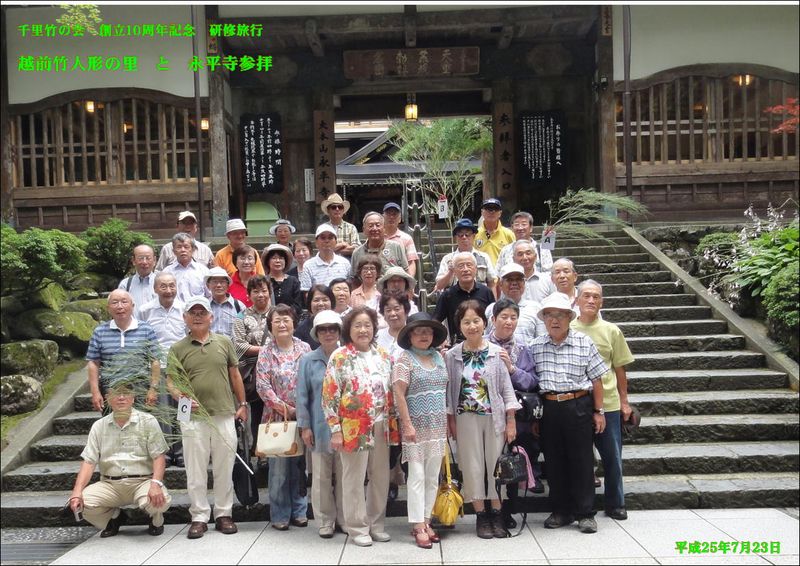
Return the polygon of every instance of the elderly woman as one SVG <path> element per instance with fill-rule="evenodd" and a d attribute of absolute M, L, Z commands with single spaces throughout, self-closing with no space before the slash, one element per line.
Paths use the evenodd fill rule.
<path fill-rule="evenodd" d="M 232 260 L 237 270 L 232 276 L 232 282 L 228 291 L 234 298 L 243 302 L 247 308 L 252 306 L 248 293 L 248 280 L 256 275 L 256 266 L 258 262 L 256 250 L 248 245 L 244 245 L 233 251 Z"/>
<path fill-rule="evenodd" d="M 408 298 L 410 306 L 410 314 L 414 314 L 419 311 L 414 301 L 414 289 L 416 284 L 416 280 L 402 268 L 398 266 L 393 266 L 386 270 L 383 276 L 377 281 L 377 288 L 381 296 L 388 294 L 396 295 L 404 295 Z"/>
<path fill-rule="evenodd" d="M 520 308 L 513 300 L 503 298 L 494 303 L 491 311 L 492 329 L 487 336 L 488 341 L 501 347 L 500 357 L 507 369 L 514 389 L 521 391 L 534 391 L 538 385 L 538 378 L 535 371 L 535 365 L 530 350 L 515 334 L 519 322 Z M 537 460 L 540 451 L 538 440 L 534 437 L 530 423 L 517 421 L 517 437 L 514 443 L 524 448 L 532 463 Z M 517 486 L 511 484 L 506 487 L 509 498 L 502 504 L 504 525 L 508 528 L 516 528 L 516 522 L 511 515 L 513 503 L 517 495 Z M 539 487 L 531 486 L 534 492 L 543 492 L 539 481 Z"/>
<path fill-rule="evenodd" d="M 293 336 L 295 323 L 297 316 L 290 306 L 280 304 L 271 309 L 267 317 L 268 326 L 273 338 L 267 341 L 261 349 L 256 368 L 257 390 L 265 406 L 261 424 L 274 420 L 293 419 L 296 412 L 296 391 L 299 360 L 302 355 L 310 351 L 309 346 Z M 308 526 L 306 496 L 301 494 L 301 487 L 304 487 L 305 478 L 301 471 L 301 463 L 305 461 L 305 455 L 291 457 L 269 457 L 269 474 L 268 481 L 270 505 L 270 516 L 272 527 L 280 531 L 288 530 L 290 524 L 299 527 Z"/>
<path fill-rule="evenodd" d="M 374 310 L 378 311 L 381 295 L 378 291 L 376 286 L 377 280 L 382 268 L 382 264 L 379 257 L 373 254 L 369 254 L 364 256 L 360 259 L 356 268 L 356 274 L 361 281 L 361 285 L 352 291 L 350 298 L 350 307 L 364 305 L 368 306 Z"/>
<path fill-rule="evenodd" d="M 265 251 L 262 261 L 271 283 L 273 296 L 275 304 L 286 304 L 293 307 L 299 318 L 303 308 L 303 303 L 299 279 L 286 273 L 287 268 L 292 265 L 293 257 L 289 248 L 280 244 L 271 244 Z"/>
<path fill-rule="evenodd" d="M 295 336 L 308 344 L 313 349 L 319 348 L 319 344 L 315 339 L 311 337 L 310 331 L 313 325 L 313 319 L 315 315 L 324 310 L 331 310 L 335 300 L 333 294 L 329 288 L 320 284 L 316 284 L 308 291 L 306 305 L 310 316 L 302 321 L 298 326 L 295 332 Z"/>
<path fill-rule="evenodd" d="M 261 346 L 265 343 L 269 335 L 267 324 L 267 317 L 271 304 L 269 282 L 265 276 L 257 275 L 248 280 L 248 286 L 247 290 L 251 305 L 242 312 L 242 316 L 234 321 L 233 330 L 233 341 L 236 353 L 239 359 L 239 366 L 251 412 L 250 421 L 253 433 L 254 445 L 257 437 L 258 426 L 261 421 L 264 405 L 256 390 L 256 373 L 255 368 Z"/>
<path fill-rule="evenodd" d="M 382 296 L 379 305 L 381 314 L 383 318 L 387 323 L 388 327 L 379 329 L 376 336 L 377 344 L 388 352 L 393 361 L 401 351 L 397 344 L 397 339 L 405 324 L 410 311 L 410 304 L 406 295 L 394 295 L 388 294 Z"/>
<path fill-rule="evenodd" d="M 277 243 L 291 249 L 291 234 L 295 233 L 296 229 L 288 219 L 278 219 L 275 223 L 269 230 L 270 234 L 275 236 Z M 263 253 L 266 253 L 266 248 Z"/>
<path fill-rule="evenodd" d="M 299 280 L 302 273 L 304 264 L 311 257 L 313 249 L 313 242 L 307 238 L 302 237 L 295 240 L 292 247 L 295 262 L 293 266 L 287 269 L 287 274 L 297 277 Z"/>
<path fill-rule="evenodd" d="M 350 309 L 350 303 L 351 291 L 347 279 L 343 278 L 335 278 L 329 282 L 329 287 L 334 296 L 335 300 L 333 308 L 340 316 L 344 317 Z"/>
<path fill-rule="evenodd" d="M 333 311 L 326 310 L 316 314 L 310 334 L 320 343 L 320 347 L 302 356 L 300 361 L 296 394 L 297 398 L 297 423 L 300 428 L 303 441 L 311 452 L 312 485 L 311 496 L 315 519 L 319 521 L 318 533 L 321 538 L 330 538 L 334 536 L 335 523 L 344 524 L 342 505 L 342 478 L 341 461 L 338 454 L 332 450 L 330 443 L 331 434 L 322 410 L 322 385 L 329 357 L 338 346 L 342 324 L 341 317 Z"/>
<path fill-rule="evenodd" d="M 436 349 L 447 337 L 447 329 L 427 313 L 418 313 L 408 318 L 408 323 L 400 332 L 398 343 L 403 350 L 394 364 L 392 375 L 393 390 L 399 415 L 402 435 L 402 461 L 408 463 L 407 495 L 408 519 L 413 525 L 412 534 L 418 547 L 430 549 L 440 539 L 430 526 L 431 513 L 438 489 L 440 467 L 447 439 L 446 393 L 448 374 L 442 357 Z"/>
<path fill-rule="evenodd" d="M 477 515 L 476 530 L 479 538 L 507 537 L 500 511 L 502 506 L 493 479 L 494 466 L 505 442 L 512 443 L 516 436 L 515 411 L 522 407 L 516 399 L 507 367 L 500 354 L 502 348 L 484 339 L 486 321 L 483 305 L 471 299 L 461 303 L 455 312 L 455 322 L 466 339 L 446 352 L 445 361 L 449 376 L 447 395 L 448 428 L 451 437 L 458 440 L 458 463 L 464 479 L 462 494 L 465 502 L 472 502 Z M 485 499 L 490 499 L 491 511 L 485 509 Z"/>
<path fill-rule="evenodd" d="M 343 505 L 345 528 L 356 546 L 371 546 L 373 541 L 386 542 L 392 538 L 385 531 L 385 517 L 389 480 L 389 444 L 399 444 L 399 433 L 392 418 L 393 404 L 390 386 L 391 362 L 387 353 L 374 342 L 377 325 L 377 314 L 366 306 L 355 307 L 344 319 L 342 333 L 343 346 L 332 353 L 328 364 L 322 390 L 322 408 L 331 431 L 331 446 L 340 453 L 343 475 Z M 364 482 L 368 473 L 370 481 L 365 494 Z"/>

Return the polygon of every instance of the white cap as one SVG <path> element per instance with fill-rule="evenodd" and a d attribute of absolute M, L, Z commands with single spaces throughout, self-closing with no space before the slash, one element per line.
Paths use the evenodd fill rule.
<path fill-rule="evenodd" d="M 572 307 L 572 302 L 566 294 L 558 292 L 556 292 L 544 298 L 541 302 L 541 307 L 536 316 L 541 320 L 544 321 L 544 315 L 546 310 L 551 309 L 566 311 L 570 313 L 570 320 L 574 319 L 577 316 Z"/>
<path fill-rule="evenodd" d="M 227 279 L 229 285 L 232 284 L 232 279 L 224 268 L 217 266 L 211 268 L 204 277 L 204 285 L 207 286 L 210 278 L 215 277 L 223 277 Z"/>
<path fill-rule="evenodd" d="M 211 308 L 209 300 L 203 296 L 195 296 L 190 298 L 185 304 L 184 309 L 184 313 L 188 313 L 193 306 L 199 305 L 203 306 L 206 311 L 211 312 Z"/>
<path fill-rule="evenodd" d="M 195 215 L 190 211 L 183 211 L 178 214 L 178 222 L 180 222 L 187 218 L 192 218 L 197 223 L 197 219 Z"/>
<path fill-rule="evenodd" d="M 316 331 L 318 326 L 334 325 L 338 325 L 341 332 L 342 322 L 341 316 L 333 310 L 325 310 L 320 312 L 314 317 L 312 329 L 310 331 L 310 335 L 315 341 L 319 342 Z"/>
<path fill-rule="evenodd" d="M 337 234 L 336 229 L 328 223 L 323 223 L 318 226 L 315 233 L 315 238 L 320 236 L 322 234 L 327 232 L 333 234 L 336 238 Z"/>
<path fill-rule="evenodd" d="M 242 219 L 231 219 L 226 222 L 226 234 L 227 234 L 233 231 L 240 230 L 247 230 L 246 226 Z"/>
<path fill-rule="evenodd" d="M 505 265 L 501 268 L 499 276 L 503 278 L 510 274 L 515 273 L 520 273 L 524 278 L 525 272 L 524 274 L 524 269 L 521 265 L 512 262 Z"/>

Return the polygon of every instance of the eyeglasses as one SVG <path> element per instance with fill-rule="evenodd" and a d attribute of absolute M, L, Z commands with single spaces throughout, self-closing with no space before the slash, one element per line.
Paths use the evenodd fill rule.
<path fill-rule="evenodd" d="M 333 204 L 328 206 L 328 209 L 341 210 L 345 209 L 343 205 Z"/>
<path fill-rule="evenodd" d="M 361 268 L 361 271 L 364 272 L 376 272 L 377 270 L 375 266 L 368 265 Z"/>
<path fill-rule="evenodd" d="M 190 311 L 186 314 L 194 318 L 203 318 L 211 314 L 207 311 L 203 310 L 201 311 Z"/>
<path fill-rule="evenodd" d="M 570 314 L 562 311 L 555 312 L 546 312 L 542 314 L 543 318 L 548 319 L 558 320 L 562 320 L 570 317 Z"/>
<path fill-rule="evenodd" d="M 251 257 L 247 257 L 241 256 L 236 260 L 242 263 L 255 263 L 255 259 Z"/>

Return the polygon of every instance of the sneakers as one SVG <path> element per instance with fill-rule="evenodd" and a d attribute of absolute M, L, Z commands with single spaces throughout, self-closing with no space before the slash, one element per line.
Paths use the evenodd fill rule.
<path fill-rule="evenodd" d="M 222 516 L 215 519 L 215 530 L 222 532 L 224 534 L 234 534 L 238 532 L 238 528 L 230 516 Z"/>
<path fill-rule="evenodd" d="M 353 538 L 353 542 L 356 546 L 365 547 L 371 546 L 373 541 L 370 535 L 358 535 Z"/>
<path fill-rule="evenodd" d="M 120 509 L 120 514 L 115 518 L 110 519 L 105 528 L 101 532 L 99 537 L 104 538 L 112 537 L 117 535 L 121 526 L 127 523 L 127 515 Z"/>
<path fill-rule="evenodd" d="M 491 520 L 491 528 L 494 538 L 507 538 L 509 535 L 505 528 L 502 513 L 498 509 L 493 509 L 489 512 Z"/>
<path fill-rule="evenodd" d="M 492 518 L 490 514 L 485 512 L 478 512 L 476 516 L 476 533 L 479 538 L 486 539 L 490 539 L 494 538 L 494 534 Z"/>
<path fill-rule="evenodd" d="M 607 516 L 611 517 L 612 519 L 619 520 L 626 520 L 628 517 L 626 509 L 624 507 L 620 508 L 608 509 L 605 512 Z"/>
<path fill-rule="evenodd" d="M 373 541 L 380 542 L 388 542 L 391 540 L 391 536 L 385 532 L 370 532 L 370 536 Z"/>
<path fill-rule="evenodd" d="M 574 522 L 574 518 L 570 516 L 561 515 L 556 513 L 552 513 L 544 522 L 544 527 L 548 529 L 554 529 L 569 525 Z"/>
<path fill-rule="evenodd" d="M 318 533 L 321 538 L 333 538 L 335 530 L 333 525 L 323 525 L 318 529 Z"/>
<path fill-rule="evenodd" d="M 597 532 L 597 525 L 595 519 L 591 517 L 587 517 L 579 520 L 578 526 L 579 530 L 583 533 L 589 534 Z"/>

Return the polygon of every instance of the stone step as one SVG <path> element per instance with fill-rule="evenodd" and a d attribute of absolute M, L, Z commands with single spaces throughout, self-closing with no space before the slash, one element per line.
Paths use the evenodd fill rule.
<path fill-rule="evenodd" d="M 579 272 L 583 271 L 582 266 L 587 264 L 608 263 L 627 263 L 648 262 L 653 261 L 648 253 L 633 253 L 631 254 L 611 254 L 577 255 L 570 258 L 576 266 Z M 587 253 L 589 250 L 585 250 Z"/>
<path fill-rule="evenodd" d="M 583 277 L 583 272 L 592 273 L 604 273 L 653 271 L 662 269 L 661 263 L 649 261 L 645 262 L 621 263 L 611 262 L 613 263 L 596 263 L 582 264 L 579 276 Z"/>
<path fill-rule="evenodd" d="M 683 284 L 671 282 L 656 282 L 654 283 L 643 283 L 633 284 L 629 283 L 613 284 L 615 283 L 603 285 L 603 293 L 604 297 L 611 297 L 637 295 L 672 294 L 683 294 Z"/>
<path fill-rule="evenodd" d="M 673 474 L 714 474 L 768 472 L 789 472 L 796 471 L 800 462 L 800 444 L 796 441 L 759 441 L 755 442 L 740 442 L 630 445 L 626 445 L 623 450 L 623 467 L 625 476 L 633 476 Z"/>
<path fill-rule="evenodd" d="M 785 373 L 763 368 L 746 368 L 740 369 L 677 370 L 673 369 L 657 371 L 627 371 L 629 393 L 633 394 L 668 393 L 682 391 L 721 391 L 751 389 L 776 389 L 789 387 L 788 377 Z"/>
<path fill-rule="evenodd" d="M 627 508 L 631 510 L 681 508 L 691 509 L 700 508 L 797 507 L 800 499 L 797 487 L 799 475 L 796 471 L 780 472 L 743 472 L 727 474 L 685 474 L 626 476 L 624 482 Z M 73 524 L 71 513 L 66 519 L 61 513 L 71 491 L 64 490 L 53 492 L 20 491 L 3 493 L 0 527 L 60 527 Z M 269 516 L 269 497 L 266 489 L 259 489 L 259 503 L 249 507 L 241 506 L 235 499 L 232 514 L 236 522 L 254 521 L 263 524 Z M 171 524 L 185 524 L 190 521 L 188 496 L 185 490 L 171 490 L 172 505 L 165 515 L 165 522 Z M 522 500 L 521 510 L 528 512 L 546 512 L 551 509 L 547 489 L 544 494 L 534 495 L 530 494 Z M 387 506 L 387 517 L 407 516 L 405 486 L 400 486 L 398 498 Z M 130 519 L 129 525 L 121 527 L 124 532 L 147 524 L 147 517 L 138 509 L 125 509 Z M 595 492 L 595 509 L 603 509 L 602 487 Z M 465 507 L 465 513 L 474 513 L 468 503 Z M 213 496 L 209 491 L 209 500 L 213 503 Z"/>
<path fill-rule="evenodd" d="M 691 306 L 647 306 L 616 308 L 603 308 L 603 316 L 605 320 L 618 324 L 631 322 L 662 321 L 680 324 L 686 322 L 712 318 L 710 307 L 698 305 Z"/>
<path fill-rule="evenodd" d="M 31 448 L 31 461 L 57 461 L 74 460 L 79 459 L 87 441 L 88 434 L 80 435 L 59 435 L 46 437 L 34 443 Z"/>
<path fill-rule="evenodd" d="M 643 307 L 666 306 L 696 306 L 696 296 L 692 294 L 668 294 L 666 295 L 645 295 L 622 297 L 605 297 L 603 301 L 604 308 L 620 308 Z"/>
<path fill-rule="evenodd" d="M 760 367 L 764 366 L 764 355 L 756 352 L 740 350 L 724 351 L 690 352 L 655 354 L 639 354 L 634 361 L 627 368 L 634 371 L 679 370 L 689 369 L 693 370 L 702 369 L 727 369 Z"/>
<path fill-rule="evenodd" d="M 703 442 L 753 441 L 766 439 L 775 440 L 797 440 L 800 433 L 800 426 L 796 414 L 761 414 L 755 415 L 721 414 L 719 415 L 695 415 L 661 416 L 643 418 L 639 429 L 633 436 L 626 439 L 626 443 L 637 444 Z"/>
<path fill-rule="evenodd" d="M 654 271 L 647 272 L 628 272 L 606 273 L 580 273 L 578 283 L 588 279 L 595 280 L 603 286 L 604 290 L 607 285 L 611 284 L 669 282 L 671 281 L 671 274 L 667 271 Z"/>
<path fill-rule="evenodd" d="M 557 237 L 556 242 L 556 251 L 564 248 L 585 247 L 605 247 L 611 245 L 629 245 L 637 243 L 631 237 L 621 232 L 619 235 L 608 235 L 604 237 L 607 239 L 587 238 L 563 238 Z M 538 242 L 541 234 L 535 236 Z"/>
<path fill-rule="evenodd" d="M 744 336 L 728 334 L 714 334 L 701 336 L 674 336 L 652 337 L 633 337 L 627 338 L 627 342 L 633 354 L 645 353 L 690 352 L 717 350 L 731 350 L 744 349 L 746 345 Z"/>
<path fill-rule="evenodd" d="M 102 416 L 97 411 L 86 411 L 84 412 L 74 412 L 54 419 L 53 424 L 53 431 L 54 435 L 88 435 L 91 428 L 92 424 Z"/>
<path fill-rule="evenodd" d="M 615 322 L 627 338 L 638 336 L 662 336 L 687 334 L 696 335 L 725 333 L 727 329 L 727 322 L 713 319 L 699 320 L 653 320 L 622 322 L 615 320 L 613 316 L 608 316 L 604 308 L 603 313 L 604 319 Z"/>
<path fill-rule="evenodd" d="M 764 413 L 768 414 L 795 413 L 800 409 L 797 393 L 789 389 L 764 389 L 749 390 L 717 391 L 697 391 L 654 393 L 633 393 L 629 395 L 629 402 L 639 408 L 643 416 L 698 415 L 723 414 L 747 414 Z"/>
<path fill-rule="evenodd" d="M 74 410 L 80 412 L 86 412 L 94 410 L 92 407 L 91 394 L 86 393 L 74 396 Z"/>
<path fill-rule="evenodd" d="M 553 260 L 563 257 L 572 259 L 572 256 L 584 256 L 589 250 L 591 254 L 604 255 L 627 254 L 641 253 L 641 246 L 632 242 L 631 244 L 622 244 L 614 246 L 608 245 L 599 245 L 590 247 L 584 246 L 579 246 L 557 247 L 554 251 Z"/>

